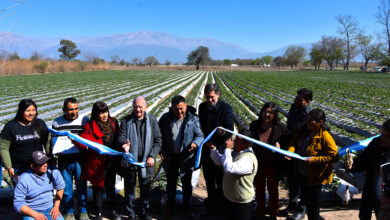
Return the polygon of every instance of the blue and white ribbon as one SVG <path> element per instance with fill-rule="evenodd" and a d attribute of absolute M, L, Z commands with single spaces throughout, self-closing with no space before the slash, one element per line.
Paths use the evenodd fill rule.
<path fill-rule="evenodd" d="M 108 147 L 98 143 L 89 140 L 81 137 L 72 133 L 68 131 L 58 131 L 48 127 L 49 132 L 59 136 L 67 136 L 72 139 L 88 147 L 88 148 L 98 152 L 99 154 L 110 155 L 121 155 L 130 163 L 137 166 L 144 167 L 145 167 L 145 162 L 137 162 L 137 161 L 131 153 L 118 152 Z"/>
<path fill-rule="evenodd" d="M 372 137 L 371 137 L 367 139 L 357 142 L 351 145 L 347 146 L 343 148 L 338 151 L 339 156 L 343 156 L 347 153 L 346 152 L 348 148 L 350 152 L 353 152 L 361 150 L 367 147 L 370 142 L 375 138 L 379 137 L 381 135 L 377 135 Z"/>
<path fill-rule="evenodd" d="M 203 144 L 210 140 L 213 135 L 216 131 L 217 129 L 221 129 L 230 133 L 234 135 L 239 136 L 247 140 L 260 146 L 276 152 L 278 153 L 289 157 L 298 159 L 303 160 L 307 159 L 309 157 L 303 157 L 295 153 L 281 149 L 263 142 L 254 139 L 238 133 L 224 128 L 222 127 L 217 127 L 205 138 L 198 149 L 197 156 L 195 163 L 195 168 L 198 168 L 200 164 L 201 155 L 202 147 L 203 149 Z"/>

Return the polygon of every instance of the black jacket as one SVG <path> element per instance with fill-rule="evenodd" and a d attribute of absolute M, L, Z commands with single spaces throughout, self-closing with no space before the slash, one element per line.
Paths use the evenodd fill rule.
<path fill-rule="evenodd" d="M 356 172 L 366 172 L 366 176 L 364 185 L 363 190 L 359 216 L 362 219 L 369 219 L 371 215 L 373 206 L 379 206 L 380 201 L 377 197 L 376 189 L 377 185 L 377 179 L 380 174 L 380 166 L 386 162 L 386 154 L 390 153 L 390 151 L 381 145 L 381 138 L 377 137 L 371 141 L 364 151 L 359 154 L 353 161 L 353 168 L 349 171 Z"/>
<path fill-rule="evenodd" d="M 298 108 L 293 104 L 291 104 L 291 106 L 287 116 L 287 130 L 288 131 L 284 132 L 282 139 L 281 137 L 281 148 L 287 150 L 289 146 L 288 146 L 290 141 L 295 134 L 305 125 L 308 114 L 312 109 L 310 105 L 309 105 L 305 107 Z"/>
<path fill-rule="evenodd" d="M 199 115 L 201 127 L 205 138 L 212 132 L 215 128 L 220 126 L 233 131 L 234 127 L 233 110 L 230 105 L 220 100 L 219 99 L 214 108 L 209 109 L 207 102 L 204 102 L 199 105 Z M 225 141 L 231 137 L 231 133 L 227 132 L 226 131 L 224 136 L 220 136 L 216 134 L 209 140 L 214 143 L 219 151 L 223 154 L 224 145 Z M 209 156 L 210 149 L 205 147 L 202 152 L 208 153 Z"/>
<path fill-rule="evenodd" d="M 268 149 L 257 145 L 252 147 L 253 150 L 259 162 L 259 169 L 266 168 L 272 168 L 276 167 L 275 164 L 277 162 L 278 157 L 277 153 L 274 153 Z M 285 133 L 286 127 L 282 124 L 276 124 L 272 127 L 272 131 L 268 140 L 268 144 L 272 145 L 274 146 L 276 142 L 279 142 L 284 131 Z M 257 121 L 252 121 L 250 125 L 249 130 L 252 131 L 255 139 L 258 140 L 260 139 L 260 133 L 262 133 L 265 131 L 261 131 L 261 126 L 259 120 L 255 120 Z"/>

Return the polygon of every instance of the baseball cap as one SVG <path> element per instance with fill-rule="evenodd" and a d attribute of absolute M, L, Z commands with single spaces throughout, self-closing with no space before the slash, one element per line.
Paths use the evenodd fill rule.
<path fill-rule="evenodd" d="M 45 164 L 50 158 L 47 156 L 46 155 L 43 151 L 34 151 L 32 154 L 32 156 L 34 164 L 41 165 Z"/>

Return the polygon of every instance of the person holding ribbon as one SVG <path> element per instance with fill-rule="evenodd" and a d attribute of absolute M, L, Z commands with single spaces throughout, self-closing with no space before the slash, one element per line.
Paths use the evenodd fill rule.
<path fill-rule="evenodd" d="M 269 219 L 275 219 L 278 212 L 278 190 L 277 171 L 276 169 L 279 156 L 270 150 L 256 145 L 252 148 L 257 158 L 259 167 L 254 181 L 256 188 L 256 203 L 257 201 L 256 216 L 260 219 L 265 219 L 266 202 L 265 193 L 265 189 L 266 185 L 269 193 L 269 202 L 268 209 L 270 217 Z M 280 120 L 278 113 L 279 113 L 277 103 L 269 102 L 264 104 L 256 121 L 251 122 L 249 130 L 253 133 L 255 139 L 260 141 L 280 148 L 279 140 L 285 130 L 285 125 Z"/>
<path fill-rule="evenodd" d="M 203 134 L 200 128 L 199 118 L 195 113 L 196 109 L 187 105 L 185 98 L 179 95 L 172 98 L 171 105 L 169 112 L 164 114 L 159 121 L 159 125 L 162 133 L 162 150 L 164 169 L 167 175 L 167 185 L 168 209 L 162 219 L 167 219 L 174 214 L 177 180 L 180 173 L 183 192 L 183 208 L 184 216 L 190 219 L 194 218 L 193 217 L 191 206 L 192 189 L 191 180 L 192 174 L 194 170 L 196 150 L 203 140 Z"/>
<path fill-rule="evenodd" d="M 288 150 L 289 144 L 294 134 L 300 130 L 306 123 L 307 117 L 309 113 L 312 109 L 310 104 L 313 99 L 313 95 L 312 91 L 306 88 L 302 88 L 298 90 L 293 103 L 292 103 L 287 116 L 287 131 L 283 135 L 281 139 L 281 149 Z M 287 215 L 292 213 L 295 219 L 299 219 L 305 215 L 305 207 L 300 204 L 299 199 L 300 194 L 298 185 L 296 177 L 294 173 L 294 165 L 292 161 L 285 161 L 280 165 L 284 168 L 283 170 L 287 178 L 288 188 L 289 192 L 288 194 L 289 198 L 289 202 L 288 206 L 284 209 L 279 210 L 279 214 L 283 215 Z"/>
<path fill-rule="evenodd" d="M 202 150 L 201 161 L 201 165 L 203 169 L 203 173 L 206 183 L 208 197 L 205 199 L 204 204 L 207 210 L 207 215 L 216 213 L 217 212 L 223 212 L 222 207 L 220 202 L 223 197 L 222 182 L 223 174 L 223 170 L 221 166 L 215 164 L 210 157 L 210 147 L 215 146 L 218 151 L 222 154 L 225 148 L 225 141 L 231 137 L 231 134 L 220 129 L 217 129 L 217 134 L 213 136 L 209 141 L 205 143 L 206 147 Z M 233 109 L 228 103 L 219 100 L 220 90 L 217 84 L 207 84 L 204 90 L 204 93 L 206 101 L 199 105 L 199 116 L 201 128 L 205 137 L 207 137 L 215 128 L 220 126 L 230 130 L 234 130 Z"/>
<path fill-rule="evenodd" d="M 382 183 L 380 171 L 380 166 L 385 163 L 390 161 L 390 118 L 383 123 L 381 131 L 381 136 L 373 139 L 369 144 L 357 157 L 353 159 L 351 154 L 345 162 L 345 167 L 347 171 L 354 172 L 365 172 L 366 174 L 365 183 L 364 183 L 362 196 L 359 213 L 359 219 L 371 219 L 372 209 L 374 209 L 377 220 L 379 217 L 380 213 L 379 209 L 381 204 L 380 199 L 381 199 Z"/>
<path fill-rule="evenodd" d="M 302 204 L 306 205 L 308 217 L 309 220 L 316 220 L 320 219 L 319 211 L 320 209 L 320 197 L 322 185 L 332 182 L 332 163 L 337 162 L 339 158 L 336 144 L 330 133 L 329 127 L 325 124 L 326 118 L 325 112 L 320 109 L 313 109 L 308 115 L 306 122 L 306 126 L 302 127 L 294 136 L 290 144 L 289 151 L 294 152 L 302 156 L 308 157 L 304 161 L 300 160 L 296 160 L 295 174 L 300 188 Z M 299 217 L 299 219 L 303 219 L 304 215 Z"/>
<path fill-rule="evenodd" d="M 253 183 L 258 167 L 258 162 L 254 153 L 251 148 L 251 142 L 238 135 L 237 134 L 234 143 L 234 151 L 233 148 L 233 140 L 231 139 L 226 140 L 226 148 L 221 155 L 214 145 L 210 145 L 211 150 L 210 155 L 214 163 L 222 167 L 224 172 L 223 179 L 223 190 L 225 205 L 224 213 L 228 219 L 234 220 L 238 219 L 249 220 L 250 218 L 252 206 L 252 201 L 255 194 Z M 252 136 L 251 132 L 246 129 L 241 129 L 239 133 L 246 136 Z M 223 204 L 222 199 L 218 203 Z"/>
<path fill-rule="evenodd" d="M 103 192 L 105 188 L 109 205 L 109 213 L 110 219 L 118 220 L 120 217 L 115 210 L 115 180 L 117 171 L 116 162 L 121 156 L 112 156 L 101 154 L 91 149 L 87 149 L 85 161 L 82 173 L 82 179 L 90 181 L 93 187 L 93 199 L 96 209 L 96 219 L 101 220 L 103 211 L 102 205 L 103 201 Z M 108 106 L 103 101 L 99 101 L 93 104 L 90 121 L 84 125 L 83 131 L 80 136 L 84 138 L 104 145 L 115 150 L 120 151 L 120 148 L 116 147 L 116 140 L 119 129 L 118 121 L 114 118 L 110 117 Z M 79 143 L 75 143 L 79 147 L 85 150 L 86 146 Z"/>
<path fill-rule="evenodd" d="M 123 164 L 120 166 L 124 168 L 123 175 L 124 173 L 126 208 L 129 216 L 128 219 L 135 219 L 135 192 L 137 173 L 140 189 L 140 199 L 142 204 L 141 213 L 141 218 L 148 220 L 153 218 L 148 214 L 149 204 L 149 197 L 151 178 L 154 173 L 156 156 L 160 153 L 162 141 L 161 135 L 157 119 L 153 115 L 146 113 L 147 103 L 144 97 L 138 95 L 133 101 L 133 109 L 132 113 L 121 120 L 118 138 L 118 145 L 123 147 L 123 151 L 132 153 L 137 161 L 146 162 L 146 167 L 139 167 L 122 160 Z"/>
<path fill-rule="evenodd" d="M 38 118 L 38 111 L 36 103 L 30 99 L 22 99 L 19 103 L 16 115 L 14 119 L 6 123 L 1 133 L 0 140 L 0 153 L 4 166 L 8 171 L 15 185 L 20 174 L 29 169 L 30 165 L 32 162 L 32 152 L 45 149 L 46 152 L 49 152 L 50 145 L 48 143 L 49 132 L 44 121 Z"/>
<path fill-rule="evenodd" d="M 74 218 L 73 187 L 73 179 L 76 187 L 75 194 L 78 202 L 79 220 L 88 220 L 89 218 L 87 211 L 87 185 L 86 181 L 82 180 L 81 177 L 82 166 L 84 165 L 85 151 L 79 151 L 77 146 L 72 146 L 73 151 L 71 153 L 63 154 L 62 153 L 58 154 L 58 168 L 64 178 L 65 184 L 65 188 L 63 197 L 61 210 L 64 215 L 64 220 L 71 220 Z M 60 131 L 67 130 L 75 134 L 79 135 L 83 132 L 83 127 L 89 120 L 88 116 L 79 117 L 79 102 L 75 97 L 65 98 L 62 109 L 64 114 L 54 119 L 52 126 L 53 129 Z M 52 142 L 58 135 L 52 134 Z M 62 144 L 59 141 L 57 145 Z"/>

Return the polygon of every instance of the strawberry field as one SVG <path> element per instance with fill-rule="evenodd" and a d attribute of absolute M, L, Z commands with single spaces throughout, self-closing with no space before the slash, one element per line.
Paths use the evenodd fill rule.
<path fill-rule="evenodd" d="M 221 99 L 233 106 L 235 121 L 238 127 L 248 126 L 251 120 L 255 120 L 263 104 L 269 101 L 275 102 L 280 105 L 281 118 L 284 122 L 297 90 L 304 87 L 312 90 L 314 97 L 311 107 L 324 109 L 327 114 L 327 120 L 339 145 L 345 145 L 377 134 L 382 123 L 390 117 L 390 75 L 385 74 L 330 72 L 246 72 L 174 71 L 142 70 L 144 71 L 112 71 L 33 75 L 1 77 L 0 108 L 0 129 L 15 116 L 18 103 L 22 98 L 32 98 L 38 105 L 39 117 L 46 121 L 49 125 L 54 118 L 62 114 L 62 101 L 67 97 L 73 96 L 79 99 L 80 114 L 89 114 L 93 103 L 99 100 L 105 101 L 110 107 L 110 114 L 120 119 L 131 112 L 132 100 L 136 95 L 144 95 L 148 102 L 148 111 L 159 117 L 168 110 L 171 98 L 175 95 L 179 94 L 186 97 L 190 105 L 197 106 L 202 101 L 204 84 L 216 82 L 221 88 Z"/>

